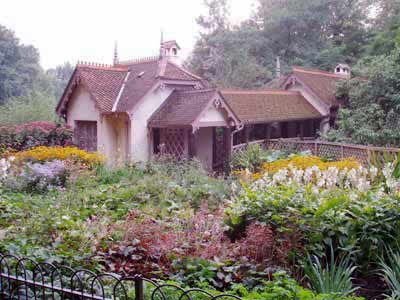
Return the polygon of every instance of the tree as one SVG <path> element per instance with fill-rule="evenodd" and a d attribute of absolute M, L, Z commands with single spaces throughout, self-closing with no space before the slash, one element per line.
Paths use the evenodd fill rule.
<path fill-rule="evenodd" d="M 0 105 L 5 103 L 9 98 L 23 95 L 32 88 L 42 71 L 39 62 L 39 54 L 36 48 L 20 44 L 20 43 L 13 32 L 5 27 L 0 25 Z"/>
<path fill-rule="evenodd" d="M 400 0 L 379 0 L 375 5 L 375 10 L 377 11 L 377 15 L 373 21 L 373 26 L 371 30 L 372 38 L 370 43 L 367 48 L 367 54 L 372 56 L 377 55 L 384 55 L 389 53 L 400 46 Z"/>
<path fill-rule="evenodd" d="M 244 24 L 240 28 L 230 26 L 228 21 L 229 13 L 229 8 L 226 0 L 210 0 L 204 2 L 208 9 L 208 15 L 199 17 L 197 21 L 202 29 L 200 37 L 195 46 L 194 50 L 186 65 L 195 72 L 213 84 L 224 87 L 235 87 L 248 88 L 262 86 L 271 79 L 271 74 L 262 64 L 257 58 L 255 48 L 252 41 L 257 33 L 254 27 L 249 24 Z"/>
<path fill-rule="evenodd" d="M 366 25 L 369 21 L 368 14 L 370 7 L 368 0 L 258 0 L 258 7 L 251 18 L 236 26 L 231 26 L 228 21 L 229 12 L 226 0 L 214 0 L 205 2 L 208 7 L 208 16 L 202 16 L 197 20 L 202 29 L 200 37 L 189 60 L 188 65 L 199 75 L 217 85 L 244 87 L 256 87 L 263 86 L 271 80 L 275 72 L 276 57 L 281 56 L 281 68 L 283 72 L 287 71 L 294 65 L 314 67 L 326 70 L 332 70 L 339 62 L 354 63 L 364 55 L 364 51 L 369 39 L 369 33 Z M 243 74 L 246 73 L 246 79 Z"/>
<path fill-rule="evenodd" d="M 47 70 L 46 74 L 52 82 L 54 89 L 55 98 L 58 99 L 61 97 L 68 82 L 74 70 L 74 67 L 68 62 L 67 62 L 62 65 L 57 66 L 56 68 Z"/>
<path fill-rule="evenodd" d="M 390 55 L 384 55 L 372 58 L 367 58 L 360 61 L 355 71 L 360 74 L 365 75 L 367 79 L 362 79 L 356 78 L 352 80 L 343 82 L 338 86 L 338 97 L 345 99 L 345 106 L 339 110 L 336 128 L 330 130 L 325 138 L 332 141 L 339 141 L 363 144 L 370 144 L 384 146 L 400 146 L 400 133 L 398 129 L 400 126 L 400 56 L 396 50 Z"/>

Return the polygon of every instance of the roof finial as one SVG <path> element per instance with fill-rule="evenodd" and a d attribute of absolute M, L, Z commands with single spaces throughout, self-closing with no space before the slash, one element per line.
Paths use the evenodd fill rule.
<path fill-rule="evenodd" d="M 162 29 L 161 28 L 160 37 L 160 57 L 161 59 L 164 55 L 164 33 Z"/>
<path fill-rule="evenodd" d="M 119 63 L 118 50 L 117 40 L 116 42 L 115 40 L 114 51 L 114 55 L 113 64 L 116 65 Z"/>
<path fill-rule="evenodd" d="M 280 58 L 281 57 L 277 56 L 276 61 L 276 78 L 280 78 L 281 76 L 281 69 Z"/>

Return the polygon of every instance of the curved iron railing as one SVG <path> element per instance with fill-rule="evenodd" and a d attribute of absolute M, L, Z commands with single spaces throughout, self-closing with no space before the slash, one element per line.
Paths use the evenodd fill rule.
<path fill-rule="evenodd" d="M 207 291 L 195 288 L 186 290 L 176 285 L 162 283 L 149 279 L 145 278 L 139 274 L 132 276 L 121 276 L 117 274 L 109 273 L 98 273 L 83 269 L 75 270 L 69 267 L 47 263 L 40 263 L 28 258 L 22 258 L 12 255 L 4 255 L 0 253 L 0 299 L 9 300 L 26 300 L 30 299 L 57 300 L 83 300 L 87 299 L 100 300 L 112 299 L 125 300 L 221 300 L 241 300 L 237 296 L 225 294 L 212 294 Z"/>

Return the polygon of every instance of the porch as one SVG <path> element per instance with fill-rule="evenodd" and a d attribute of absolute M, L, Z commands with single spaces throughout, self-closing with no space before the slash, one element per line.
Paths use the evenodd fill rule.
<path fill-rule="evenodd" d="M 209 171 L 219 170 L 223 169 L 224 162 L 228 161 L 232 147 L 232 134 L 243 126 L 235 114 L 226 103 L 218 91 L 214 90 L 192 90 L 190 91 L 175 91 L 153 115 L 150 119 L 148 125 L 152 143 L 151 151 L 153 155 L 161 153 L 171 155 L 180 160 L 196 158 L 200 161 L 205 169 Z"/>
<path fill-rule="evenodd" d="M 318 132 L 323 130 L 323 121 L 318 118 L 316 119 L 309 119 L 289 121 L 273 122 L 251 124 L 246 124 L 242 130 L 236 133 L 233 137 L 233 146 L 261 140 L 267 141 L 271 139 L 276 139 L 297 138 L 301 140 L 304 139 L 313 139 L 318 136 Z"/>
<path fill-rule="evenodd" d="M 195 158 L 199 160 L 205 169 L 209 171 L 223 170 L 224 164 L 229 159 L 232 148 L 232 130 L 228 127 L 202 127 L 194 131 L 190 128 L 185 127 L 171 128 L 152 128 L 153 146 L 153 155 L 169 155 L 181 160 L 187 160 Z"/>

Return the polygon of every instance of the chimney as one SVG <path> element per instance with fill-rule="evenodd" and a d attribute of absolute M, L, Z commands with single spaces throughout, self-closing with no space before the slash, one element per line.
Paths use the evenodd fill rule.
<path fill-rule="evenodd" d="M 119 63 L 118 52 L 117 41 L 115 41 L 114 49 L 114 53 L 113 64 L 116 65 Z"/>
<path fill-rule="evenodd" d="M 179 56 L 179 50 L 181 49 L 175 40 L 172 40 L 168 41 L 161 41 L 160 48 L 160 57 L 163 58 L 165 57 L 168 60 L 176 64 L 181 65 L 181 60 Z"/>
<path fill-rule="evenodd" d="M 345 64 L 339 64 L 335 67 L 334 74 L 335 74 L 347 79 L 350 79 L 351 77 L 351 69 L 349 65 Z"/>
<path fill-rule="evenodd" d="M 280 78 L 281 76 L 281 69 L 280 58 L 281 57 L 277 56 L 276 61 L 276 78 Z"/>

